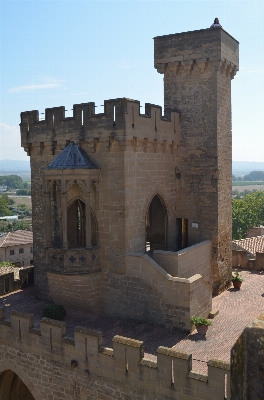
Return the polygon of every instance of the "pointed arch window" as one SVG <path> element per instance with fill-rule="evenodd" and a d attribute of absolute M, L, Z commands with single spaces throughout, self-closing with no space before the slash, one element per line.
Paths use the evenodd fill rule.
<path fill-rule="evenodd" d="M 73 203 L 68 206 L 67 213 L 67 231 L 68 247 L 71 248 L 85 247 L 86 243 L 86 205 L 81 199 L 76 199 Z M 92 247 L 97 247 L 97 239 L 98 235 L 97 230 L 97 223 L 96 218 L 92 210 L 90 210 L 91 226 L 91 243 Z"/>

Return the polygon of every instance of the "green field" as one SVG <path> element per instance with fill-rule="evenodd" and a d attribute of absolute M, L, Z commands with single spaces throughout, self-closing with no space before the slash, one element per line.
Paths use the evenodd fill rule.
<path fill-rule="evenodd" d="M 232 186 L 245 186 L 260 185 L 264 185 L 264 181 L 232 181 Z"/>

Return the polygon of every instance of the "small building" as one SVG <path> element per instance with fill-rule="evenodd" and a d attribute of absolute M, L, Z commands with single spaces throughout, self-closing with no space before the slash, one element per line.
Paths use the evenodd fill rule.
<path fill-rule="evenodd" d="M 258 236 L 254 237 L 249 237 L 244 239 L 236 240 L 232 242 L 232 266 L 236 268 L 237 267 L 241 268 L 250 269 L 264 270 L 264 236 Z"/>
<path fill-rule="evenodd" d="M 32 231 L 22 230 L 18 230 L 16 231 L 8 232 L 0 237 L 0 262 L 6 260 L 10 261 L 15 264 L 15 266 L 19 267 L 33 265 L 33 235 Z"/>
<path fill-rule="evenodd" d="M 257 227 L 249 227 L 248 232 L 246 237 L 248 238 L 260 236 L 264 236 L 264 226 L 261 225 Z"/>
<path fill-rule="evenodd" d="M 0 268 L 0 296 L 1 296 L 32 284 L 34 283 L 34 266 L 20 267 L 4 266 Z"/>
<path fill-rule="evenodd" d="M 9 216 L 6 216 L 0 217 L 0 220 L 12 221 L 13 220 L 18 220 L 18 215 L 13 215 Z"/>

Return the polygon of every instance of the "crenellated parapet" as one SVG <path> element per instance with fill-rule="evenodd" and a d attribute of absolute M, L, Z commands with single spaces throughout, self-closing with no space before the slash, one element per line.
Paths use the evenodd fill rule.
<path fill-rule="evenodd" d="M 126 145 L 134 145 L 135 137 L 138 142 L 142 142 L 142 147 L 144 147 L 146 142 L 152 143 L 154 148 L 159 143 L 164 144 L 164 141 L 170 144 L 179 142 L 180 130 L 180 113 L 176 111 L 166 110 L 165 115 L 163 117 L 161 107 L 147 103 L 145 106 L 145 113 L 141 115 L 140 108 L 140 102 L 123 98 L 120 99 L 108 100 L 104 102 L 104 113 L 95 114 L 95 103 L 89 102 L 90 103 L 75 104 L 73 107 L 73 117 L 65 117 L 65 107 L 46 108 L 45 113 L 45 120 L 40 120 L 38 111 L 22 112 L 20 128 L 21 130 L 21 143 L 27 153 L 30 154 L 32 147 L 38 148 L 38 155 L 42 155 L 48 148 L 48 154 L 52 155 L 57 154 L 71 141 L 78 143 L 86 142 L 93 145 L 93 151 L 96 152 L 99 144 L 105 141 L 110 152 L 115 142 Z"/>
<path fill-rule="evenodd" d="M 86 376 L 85 382 L 90 385 L 91 379 L 100 377 L 103 381 L 111 380 L 112 385 L 127 385 L 133 393 L 136 387 L 149 393 L 150 398 L 158 393 L 160 399 L 167 398 L 178 399 L 178 393 L 185 393 L 187 387 L 190 398 L 230 399 L 229 389 L 230 367 L 228 362 L 213 360 L 207 362 L 208 374 L 202 374 L 192 370 L 192 354 L 181 352 L 161 346 L 157 350 L 157 357 L 153 359 L 145 358 L 144 351 L 144 342 L 120 336 L 113 336 L 113 348 L 103 347 L 102 332 L 78 326 L 74 331 L 74 338 L 65 337 L 66 323 L 45 318 L 40 321 L 40 329 L 34 328 L 33 315 L 17 312 L 10 312 L 11 323 L 3 319 L 4 315 L 0 312 L 1 319 L 0 324 L 0 347 L 8 345 L 12 352 L 12 362 L 16 362 L 20 365 L 20 356 L 24 359 L 30 358 L 30 368 L 34 369 L 34 360 L 37 360 L 36 374 L 41 374 L 38 370 L 40 363 L 59 365 L 61 374 L 64 374 L 64 379 L 74 371 L 79 377 Z M 53 374 L 52 367 L 49 374 Z"/>
<path fill-rule="evenodd" d="M 166 73 L 169 69 L 174 76 L 186 74 L 190 75 L 195 72 L 202 74 L 212 70 L 220 71 L 224 74 L 232 79 L 239 69 L 238 54 L 238 47 L 239 43 L 231 36 L 221 28 L 215 29 L 205 29 L 177 34 L 167 35 L 155 38 L 155 67 L 159 73 Z"/>

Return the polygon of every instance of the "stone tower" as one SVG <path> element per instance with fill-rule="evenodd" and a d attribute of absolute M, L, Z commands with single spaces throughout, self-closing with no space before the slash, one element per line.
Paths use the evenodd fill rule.
<path fill-rule="evenodd" d="M 231 276 L 231 127 L 230 82 L 238 66 L 238 43 L 221 28 L 210 29 L 155 38 L 155 64 L 159 71 L 164 73 L 165 111 L 163 116 L 159 106 L 147 103 L 143 115 L 138 101 L 122 98 L 104 101 L 104 113 L 96 114 L 93 102 L 73 105 L 73 117 L 65 118 L 65 107 L 46 108 L 44 121 L 40 121 L 38 111 L 21 112 L 21 144 L 30 156 L 32 176 L 32 194 L 35 284 L 41 297 L 51 297 L 56 303 L 84 310 L 128 317 L 186 330 L 191 330 L 190 315 L 207 317 L 212 305 L 212 290 L 219 292 L 229 284 Z"/>
<path fill-rule="evenodd" d="M 176 200 L 176 215 L 188 220 L 188 243 L 197 242 L 198 237 L 211 238 L 212 242 L 212 258 L 213 288 L 215 293 L 222 291 L 230 280 L 231 268 L 231 239 L 232 211 L 231 207 L 232 167 L 231 110 L 231 82 L 238 69 L 238 42 L 223 30 L 217 19 L 214 24 L 208 29 L 158 37 L 154 38 L 155 52 L 155 67 L 159 73 L 164 74 L 164 100 L 165 108 L 180 110 L 182 132 L 179 149 L 179 156 L 177 168 L 180 177 L 177 181 Z"/>

